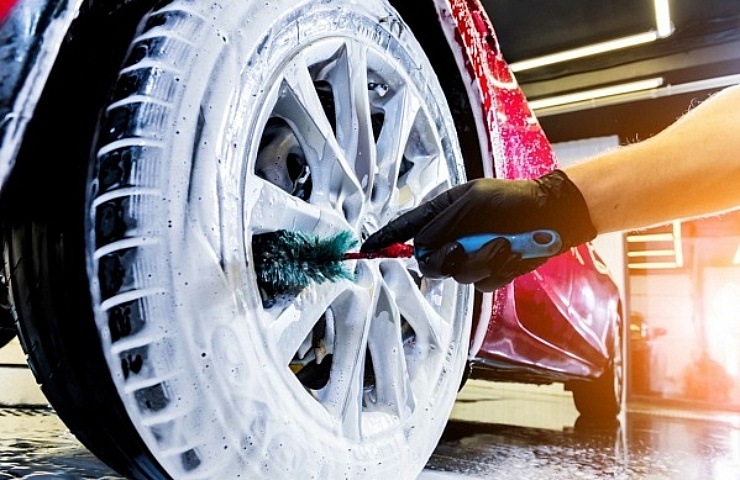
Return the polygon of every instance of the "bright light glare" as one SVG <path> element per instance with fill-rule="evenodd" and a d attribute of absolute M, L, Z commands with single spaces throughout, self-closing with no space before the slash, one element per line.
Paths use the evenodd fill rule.
<path fill-rule="evenodd" d="M 732 263 L 735 265 L 740 265 L 740 245 L 738 245 L 738 246 L 733 257 Z"/>
<path fill-rule="evenodd" d="M 673 233 L 657 233 L 655 234 L 647 234 L 631 235 L 627 237 L 627 241 L 631 243 L 636 242 L 657 242 L 664 241 L 673 242 Z"/>
<path fill-rule="evenodd" d="M 517 62 L 511 63 L 510 67 L 513 72 L 528 70 L 540 67 L 603 53 L 635 46 L 655 41 L 658 37 L 656 30 L 639 34 L 632 35 L 573 49 L 563 51 Z"/>
<path fill-rule="evenodd" d="M 738 317 L 738 312 L 740 312 L 740 285 L 733 283 L 731 283 L 726 285 L 717 292 L 715 294 L 712 300 L 712 307 L 718 318 L 725 322 Z"/>
<path fill-rule="evenodd" d="M 736 343 L 740 317 L 740 284 L 731 282 L 723 286 L 710 297 L 710 314 L 706 320 L 706 327 L 707 344 L 711 346 L 712 358 L 719 362 L 731 376 L 737 376 L 740 371 L 740 365 Z"/>
<path fill-rule="evenodd" d="M 671 20 L 669 0 L 654 0 L 655 17 L 657 33 L 659 38 L 664 38 L 671 35 L 674 29 L 673 24 Z"/>
<path fill-rule="evenodd" d="M 534 110 L 542 109 L 557 106 L 624 94 L 643 90 L 647 90 L 659 87 L 663 84 L 663 77 L 656 77 L 656 78 L 626 83 L 594 89 L 582 91 L 535 100 L 529 102 L 529 106 Z"/>

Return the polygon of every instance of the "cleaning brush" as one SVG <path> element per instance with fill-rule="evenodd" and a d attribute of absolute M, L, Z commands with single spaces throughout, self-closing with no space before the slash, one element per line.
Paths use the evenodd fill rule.
<path fill-rule="evenodd" d="M 293 297 L 312 283 L 334 282 L 343 279 L 353 279 L 353 274 L 343 260 L 410 257 L 414 255 L 412 245 L 396 244 L 374 253 L 348 252 L 358 244 L 350 231 L 343 231 L 325 238 L 301 232 L 282 230 L 261 234 L 254 235 L 252 241 L 254 266 L 263 303 L 267 307 L 274 305 L 279 299 Z"/>
<path fill-rule="evenodd" d="M 358 244 L 349 231 L 343 231 L 325 238 L 300 232 L 280 230 L 252 236 L 254 266 L 263 302 L 266 307 L 274 305 L 279 299 L 292 297 L 311 284 L 344 279 L 352 279 L 353 275 L 343 261 L 348 260 L 356 260 L 382 258 L 421 258 L 431 252 L 423 249 L 416 249 L 411 245 L 398 243 L 374 252 L 348 252 Z M 529 232 L 514 234 L 479 234 L 462 237 L 457 240 L 468 254 L 475 251 L 494 239 L 502 237 L 509 240 L 513 252 L 518 253 L 524 258 L 535 258 L 552 256 L 560 250 L 562 244 L 559 235 L 551 230 L 536 230 Z"/>

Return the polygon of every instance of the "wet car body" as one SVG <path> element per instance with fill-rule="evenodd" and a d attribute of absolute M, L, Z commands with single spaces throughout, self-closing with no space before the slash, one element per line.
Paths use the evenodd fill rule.
<path fill-rule="evenodd" d="M 605 265 L 591 245 L 587 243 L 548 261 L 535 272 L 521 277 L 487 298 L 478 299 L 482 304 L 471 344 L 472 376 L 516 382 L 548 383 L 599 378 L 614 357 L 615 328 L 621 308 L 619 292 Z M 482 133 L 483 169 L 484 175 L 511 179 L 534 178 L 558 167 L 550 145 L 501 53 L 494 30 L 481 4 L 476 1 L 451 1 L 449 10 L 450 24 L 456 28 L 447 35 L 463 48 L 457 64 L 466 70 L 475 88 L 470 88 L 471 108 L 476 114 L 478 129 Z"/>
<path fill-rule="evenodd" d="M 468 358 L 475 377 L 527 383 L 590 382 L 599 379 L 614 364 L 619 315 L 619 295 L 604 266 L 590 245 L 583 245 L 550 260 L 536 272 L 522 277 L 497 292 L 478 297 Z M 35 118 L 44 115 L 60 91 L 59 86 L 77 83 L 76 69 L 98 69 L 105 79 L 92 85 L 80 102 L 99 103 L 116 72 L 109 69 L 120 64 L 128 45 L 117 32 L 133 32 L 142 14 L 160 2 L 148 1 L 20 0 L 0 27 L 0 57 L 4 63 L 0 78 L 0 177 L 4 190 L 25 188 L 14 183 L 14 171 L 25 168 L 24 158 L 39 152 L 25 132 L 32 130 Z M 416 33 L 429 30 L 429 38 L 420 37 L 420 44 L 431 53 L 442 38 L 451 54 L 429 57 L 444 86 L 448 76 L 456 91 L 445 90 L 448 95 L 462 97 L 459 102 L 449 100 L 460 117 L 456 119 L 469 177 L 533 178 L 553 170 L 557 165 L 552 149 L 501 54 L 492 25 L 478 0 L 436 0 L 428 2 L 423 15 L 415 13 L 416 5 L 399 0 L 390 2 Z M 95 124 L 98 119 L 93 116 L 73 117 L 76 124 Z M 439 65 L 445 58 L 455 66 L 452 72 Z M 74 127 L 66 128 L 60 135 L 74 135 Z M 34 338 L 25 338 L 23 344 L 33 346 Z M 49 201 L 41 193 L 38 202 Z M 65 104 L 74 106 L 76 98 Z"/>
<path fill-rule="evenodd" d="M 497 295 L 496 304 L 480 349 L 472 361 L 482 369 L 472 374 L 491 379 L 536 383 L 565 382 L 595 378 L 601 374 L 613 356 L 612 346 L 615 332 L 612 327 L 617 321 L 616 314 L 619 310 L 619 297 L 604 265 L 590 246 L 583 246 L 553 259 L 534 273 L 522 277 Z"/>

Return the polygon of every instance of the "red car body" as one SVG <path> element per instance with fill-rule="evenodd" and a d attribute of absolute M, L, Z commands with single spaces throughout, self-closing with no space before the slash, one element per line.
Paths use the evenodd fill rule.
<path fill-rule="evenodd" d="M 484 368 L 474 370 L 472 374 L 495 379 L 540 383 L 599 378 L 614 357 L 615 326 L 618 320 L 620 305 L 619 291 L 591 245 L 583 245 L 550 260 L 536 271 L 519 278 L 490 297 L 482 299 L 481 312 L 474 329 L 470 352 L 472 364 Z M 494 29 L 481 3 L 476 0 L 439 1 L 442 20 L 448 17 L 454 27 L 453 38 L 461 48 L 459 62 L 471 80 L 470 98 L 478 98 L 478 119 L 484 157 L 489 160 L 484 166 L 485 175 L 511 179 L 535 178 L 558 167 L 552 148 L 501 52 Z"/>
<path fill-rule="evenodd" d="M 6 16 L 15 3 L 15 0 L 0 0 L 0 21 L 4 20 Z"/>

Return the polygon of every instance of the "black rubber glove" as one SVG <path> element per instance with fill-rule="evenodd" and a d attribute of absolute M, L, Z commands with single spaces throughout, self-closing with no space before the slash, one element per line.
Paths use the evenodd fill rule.
<path fill-rule="evenodd" d="M 479 179 L 454 187 L 392 221 L 367 239 L 360 250 L 369 253 L 397 242 L 404 242 L 414 237 L 415 247 L 433 250 L 430 254 L 421 259 L 419 263 L 422 274 L 434 278 L 452 277 L 460 283 L 473 283 L 480 291 L 492 291 L 508 283 L 518 276 L 533 270 L 544 263 L 546 259 L 521 259 L 519 254 L 511 253 L 508 240 L 502 238 L 490 242 L 476 252 L 466 254 L 456 239 L 467 235 L 479 233 L 519 233 L 539 229 L 552 229 L 559 233 L 563 244 L 561 252 L 579 244 L 592 240 L 596 234 L 584 198 L 578 189 L 561 170 L 557 170 L 534 180 L 517 180 Z"/>

